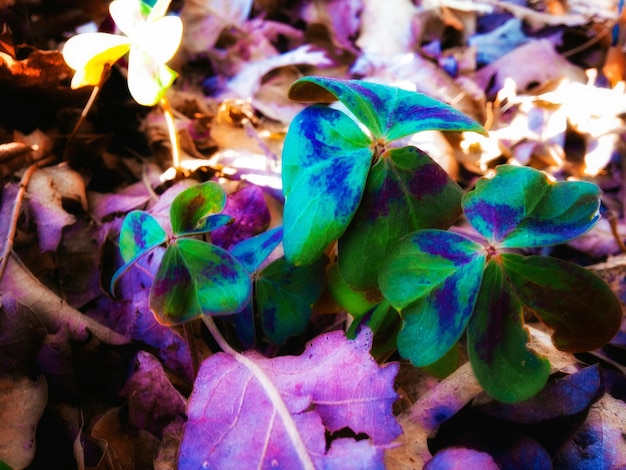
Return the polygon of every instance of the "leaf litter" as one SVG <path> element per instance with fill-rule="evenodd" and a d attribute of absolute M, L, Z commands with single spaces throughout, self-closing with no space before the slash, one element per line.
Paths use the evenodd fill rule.
<path fill-rule="evenodd" d="M 264 338 L 239 361 L 219 351 L 200 323 L 188 331 L 158 324 L 148 306 L 149 290 L 164 252 L 158 247 L 126 274 L 114 297 L 108 290 L 109 281 L 122 262 L 117 244 L 122 218 L 133 209 L 147 210 L 171 234 L 167 214 L 174 197 L 191 184 L 189 179 L 171 186 L 166 177 L 168 147 L 162 115 L 133 105 L 117 67 L 72 143 L 69 163 L 45 162 L 46 157 L 64 154 L 64 144 L 88 96 L 84 90 L 69 91 L 71 73 L 59 56 L 62 42 L 86 24 L 108 30 L 105 1 L 68 3 L 63 16 L 34 1 L 27 16 L 19 1 L 8 3 L 1 49 L 0 80 L 5 91 L 0 119 L 2 186 L 0 217 L 2 256 L 0 349 L 6 366 L 2 370 L 2 421 L 7 424 L 0 436 L 0 460 L 16 468 L 43 468 L 53 457 L 69 468 L 194 468 L 209 458 L 218 469 L 253 461 L 272 465 L 272 456 L 285 454 L 323 468 L 446 468 L 474 461 L 484 467 L 615 468 L 626 464 L 624 385 L 624 329 L 603 348 L 576 356 L 556 351 L 538 323 L 531 327 L 534 349 L 551 360 L 552 368 L 547 387 L 535 398 L 517 405 L 498 404 L 483 394 L 467 363 L 445 379 L 403 376 L 407 363 L 375 364 L 368 353 L 372 340 L 364 330 L 351 342 L 339 333 L 346 317 L 338 306 L 324 307 L 322 294 L 300 339 L 310 341 L 306 349 L 288 340 L 276 351 L 263 349 Z M 221 178 L 228 195 L 225 212 L 236 220 L 212 233 L 212 243 L 227 248 L 282 223 L 276 160 L 288 125 L 304 105 L 287 100 L 287 87 L 302 74 L 357 78 L 419 91 L 450 104 L 482 123 L 489 134 L 437 135 L 427 152 L 447 159 L 439 162 L 464 189 L 500 163 L 532 166 L 559 180 L 573 179 L 595 182 L 602 190 L 602 221 L 581 239 L 551 248 L 549 254 L 588 266 L 601 275 L 624 302 L 624 263 L 619 238 L 626 235 L 623 178 L 624 87 L 623 28 L 617 0 L 540 2 L 393 0 L 392 4 L 368 0 L 283 2 L 285 1 L 182 1 L 174 6 L 185 25 L 182 48 L 171 64 L 181 75 L 169 93 L 181 135 L 189 136 L 183 148 L 183 167 L 198 180 Z M 233 343 L 239 331 L 226 321 L 222 329 Z M 244 453 L 239 461 L 227 456 L 230 448 Z M 472 228 L 460 222 L 454 229 L 469 234 Z M 188 335 L 193 335 L 198 351 L 189 349 Z M 199 371 L 192 368 L 193 356 L 201 358 Z M 475 439 L 476 428 L 492 439 Z"/>

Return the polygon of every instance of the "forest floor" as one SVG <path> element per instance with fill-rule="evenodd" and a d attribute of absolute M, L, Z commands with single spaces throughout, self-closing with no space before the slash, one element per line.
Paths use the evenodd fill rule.
<path fill-rule="evenodd" d="M 465 190 L 501 163 L 533 167 L 558 180 L 585 180 L 602 188 L 601 220 L 588 234 L 541 252 L 587 267 L 605 279 L 620 300 L 626 302 L 626 218 L 625 163 L 626 70 L 624 17 L 618 0 L 547 0 L 543 1 L 397 0 L 174 0 L 169 7 L 184 23 L 182 45 L 169 64 L 179 75 L 167 94 L 180 138 L 183 178 L 172 179 L 172 149 L 162 108 L 137 105 L 128 92 L 126 59 L 115 65 L 85 117 L 81 118 L 93 87 L 70 89 L 73 73 L 60 52 L 68 38 L 87 31 L 115 31 L 106 0 L 47 2 L 40 0 L 4 0 L 0 12 L 0 168 L 2 179 L 0 210 L 0 423 L 0 468 L 98 469 L 187 468 L 178 452 L 183 441 L 187 454 L 208 444 L 185 428 L 192 390 L 201 390 L 197 366 L 212 358 L 211 367 L 229 367 L 205 324 L 197 320 L 188 327 L 167 327 L 157 322 L 147 305 L 155 259 L 120 278 L 115 297 L 110 291 L 110 280 L 122 263 L 118 239 L 124 216 L 134 209 L 148 210 L 162 224 L 175 196 L 198 181 L 218 180 L 229 195 L 228 213 L 241 219 L 214 236 L 226 248 L 247 237 L 281 225 L 282 203 L 280 164 L 282 145 L 290 123 L 305 105 L 288 100 L 287 89 L 299 77 L 312 75 L 366 80 L 420 92 L 454 106 L 484 126 L 489 134 L 422 132 L 406 140 L 427 152 Z M 390 383 L 396 394 L 385 403 L 398 420 L 380 426 L 380 441 L 347 425 L 325 428 L 326 449 L 334 448 L 326 468 L 358 468 L 365 453 L 387 468 L 626 468 L 626 325 L 602 349 L 574 355 L 557 351 L 541 325 L 529 322 L 533 348 L 550 359 L 554 375 L 536 400 L 504 409 L 483 393 L 462 353 L 460 367 L 445 379 L 435 378 L 392 355 L 381 362 L 400 362 L 399 372 Z M 306 331 L 282 344 L 256 348 L 268 357 L 287 358 L 281 368 L 303 369 L 300 359 L 307 341 L 328 356 L 335 350 L 365 367 L 368 362 L 334 336 L 320 336 L 348 328 L 349 316 L 324 292 L 314 306 Z M 269 434 L 267 423 L 250 419 L 231 457 L 223 451 L 206 468 L 246 468 L 253 460 L 269 469 L 271 450 L 249 436 Z M 331 385 L 342 376 L 363 373 L 320 361 L 311 372 Z M 241 405 L 227 400 L 241 391 L 237 382 L 213 395 L 207 409 Z M 216 322 L 231 345 L 236 343 L 230 322 Z M 291 447 L 289 427 L 275 445 Z M 374 374 L 381 382 L 393 369 L 382 366 Z M 202 424 L 213 426 L 208 411 Z"/>

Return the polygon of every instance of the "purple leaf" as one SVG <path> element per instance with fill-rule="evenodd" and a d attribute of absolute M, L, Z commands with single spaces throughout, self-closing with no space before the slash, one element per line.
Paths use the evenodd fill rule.
<path fill-rule="evenodd" d="M 262 232 L 267 228 L 270 221 L 270 214 L 264 196 L 263 191 L 257 186 L 251 185 L 242 188 L 235 192 L 228 195 L 225 206 L 222 212 L 234 218 L 234 223 L 219 228 L 211 232 L 211 238 L 213 243 L 225 249 L 228 249 L 239 242 Z"/>
<path fill-rule="evenodd" d="M 392 385 L 399 366 L 391 363 L 381 368 L 369 354 L 372 340 L 372 332 L 366 329 L 354 340 L 347 340 L 343 332 L 337 331 L 317 337 L 308 344 L 302 355 L 268 359 L 254 352 L 233 356 L 222 353 L 211 356 L 201 366 L 188 404 L 186 424 L 179 455 L 180 470 L 201 468 L 207 465 L 212 468 L 313 468 L 382 468 L 382 449 L 402 432 L 392 413 L 392 405 L 397 397 Z M 368 440 L 343 439 L 334 441 L 328 452 L 325 434 L 339 431 L 348 428 L 356 434 L 367 434 Z M 354 454 L 360 455 L 359 467 L 352 467 Z"/>
<path fill-rule="evenodd" d="M 424 470 L 458 470 L 475 468 L 479 468 L 483 470 L 497 470 L 499 467 L 490 455 L 486 453 L 471 449 L 461 448 L 448 448 L 439 452 L 424 466 Z"/>
<path fill-rule="evenodd" d="M 153 356 L 147 352 L 139 351 L 137 355 L 137 369 L 126 383 L 120 395 L 128 400 L 129 408 L 129 420 L 137 429 L 145 429 L 156 435 L 160 435 L 163 428 L 177 417 L 183 415 L 185 410 L 185 400 L 182 396 L 174 387 L 166 375 L 160 362 Z"/>

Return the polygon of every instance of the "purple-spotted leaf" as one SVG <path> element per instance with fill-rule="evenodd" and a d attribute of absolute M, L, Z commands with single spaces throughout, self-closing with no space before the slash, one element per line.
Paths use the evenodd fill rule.
<path fill-rule="evenodd" d="M 487 393 L 494 398 L 505 403 L 516 403 L 530 398 L 545 386 L 550 372 L 550 365 L 548 360 L 539 356 L 527 347 L 529 336 L 523 325 L 522 305 L 514 293 L 505 282 L 501 267 L 492 259 L 487 263 L 475 308 L 467 328 L 468 354 L 472 367 L 477 378 Z"/>
<path fill-rule="evenodd" d="M 435 161 L 416 147 L 404 147 L 389 150 L 371 169 L 367 181 L 362 201 L 349 227 L 339 241 L 339 271 L 348 284 L 359 290 L 369 289 L 377 285 L 378 270 L 389 248 L 405 235 L 414 231 L 428 228 L 447 229 L 461 213 L 461 204 L 462 190 Z"/>
<path fill-rule="evenodd" d="M 252 287 L 248 272 L 232 255 L 217 246 L 194 239 L 179 239 L 168 247 L 152 285 L 149 302 L 150 308 L 160 323 L 170 325 L 182 323 L 203 315 L 226 315 L 238 312 L 246 306 L 251 295 Z"/>
<path fill-rule="evenodd" d="M 128 263 L 157 246 L 163 243 L 167 240 L 167 235 L 156 219 L 146 212 L 137 210 L 129 212 L 125 217 L 120 230 L 119 245 L 120 253 L 124 262 Z"/>
<path fill-rule="evenodd" d="M 473 227 L 492 243 L 500 247 L 538 247 L 563 243 L 582 235 L 593 227 L 599 218 L 599 199 L 600 191 L 597 185 L 581 181 L 551 182 L 544 173 L 529 167 L 520 167 L 509 165 L 502 165 L 496 168 L 495 176 L 479 179 L 474 190 L 466 194 L 463 199 L 463 209 L 468 220 Z"/>
<path fill-rule="evenodd" d="M 402 432 L 392 413 L 392 405 L 397 396 L 393 387 L 398 364 L 378 365 L 369 354 L 372 340 L 371 332 L 365 328 L 355 340 L 347 340 L 342 332 L 336 331 L 318 337 L 311 341 L 301 356 L 286 356 L 268 359 L 252 351 L 235 357 L 220 352 L 203 361 L 187 406 L 188 421 L 185 426 L 179 454 L 178 469 L 185 470 L 204 468 L 280 468 L 291 469 L 314 468 L 338 469 L 355 468 L 362 469 L 383 468 L 383 449 Z M 347 427 L 356 434 L 364 434 L 369 438 L 358 441 L 351 438 L 331 439 L 327 445 L 327 436 Z"/>
<path fill-rule="evenodd" d="M 325 281 L 325 266 L 329 260 L 324 256 L 312 265 L 296 267 L 288 263 L 284 257 L 277 259 L 265 268 L 256 278 L 255 287 L 256 307 L 264 333 L 272 343 L 281 345 L 290 337 L 304 333 L 310 319 L 312 306 L 321 294 Z"/>
<path fill-rule="evenodd" d="M 114 292 L 116 284 L 121 275 L 125 272 L 143 256 L 147 253 L 167 240 L 167 234 L 154 217 L 148 213 L 143 211 L 135 210 L 127 214 L 121 226 L 119 238 L 119 248 L 124 264 L 114 274 L 110 283 L 110 291 Z"/>
<path fill-rule="evenodd" d="M 472 314 L 479 290 L 486 257 L 485 249 L 480 245 L 452 232 L 437 230 L 422 230 L 407 236 L 392 248 L 383 264 L 379 277 L 379 286 L 384 296 L 394 308 L 400 311 L 403 321 L 403 325 L 397 336 L 398 350 L 402 357 L 410 359 L 415 366 L 425 366 L 433 363 L 445 355 L 461 336 Z"/>
<path fill-rule="evenodd" d="M 235 257 L 239 260 L 250 273 L 254 273 L 261 265 L 271 253 L 281 243 L 283 231 L 282 226 L 280 226 L 262 233 L 256 236 L 242 241 L 233 246 L 229 251 Z"/>
<path fill-rule="evenodd" d="M 375 141 L 381 139 L 387 142 L 424 130 L 473 131 L 484 133 L 484 129 L 472 119 L 450 106 L 423 94 L 385 85 L 356 80 L 341 80 L 325 77 L 304 77 L 293 83 L 289 90 L 289 97 L 294 100 L 330 103 L 339 99 L 372 134 Z"/>
<path fill-rule="evenodd" d="M 226 223 L 229 219 L 217 218 L 219 219 L 212 219 L 208 216 L 221 212 L 226 203 L 226 195 L 223 189 L 218 183 L 211 181 L 207 181 L 188 188 L 177 195 L 170 207 L 170 218 L 173 233 L 177 235 L 203 233 L 223 225 L 223 223 L 216 226 L 215 222 L 218 221 Z"/>
<path fill-rule="evenodd" d="M 305 109 L 294 118 L 285 139 L 282 160 L 282 173 L 285 202 L 283 218 L 285 255 L 290 262 L 297 265 L 311 264 L 320 257 L 327 245 L 342 235 L 350 222 L 361 200 L 372 156 L 371 142 L 352 119 L 342 112 L 320 105 L 316 105 Z"/>
<path fill-rule="evenodd" d="M 259 234 L 266 230 L 270 222 L 271 217 L 263 190 L 259 186 L 253 185 L 249 185 L 228 194 L 226 204 L 222 212 L 234 218 L 234 223 L 221 227 L 211 233 L 211 242 L 225 249 L 230 250 L 232 246 L 244 240 Z"/>
<path fill-rule="evenodd" d="M 525 257 L 515 254 L 505 253 L 501 255 L 503 268 L 512 290 L 525 307 L 533 311 L 542 322 L 554 330 L 553 341 L 556 347 L 562 351 L 573 352 L 589 351 L 603 346 L 618 332 L 622 318 L 622 310 L 620 302 L 608 285 L 596 275 L 580 266 L 555 258 L 539 256 L 529 256 Z"/>

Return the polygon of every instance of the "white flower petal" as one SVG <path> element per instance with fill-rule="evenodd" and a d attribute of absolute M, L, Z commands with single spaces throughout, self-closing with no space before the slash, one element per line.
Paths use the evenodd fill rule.
<path fill-rule="evenodd" d="M 141 32 L 137 40 L 136 45 L 142 48 L 151 58 L 156 63 L 163 64 L 170 60 L 179 48 L 182 38 L 183 27 L 182 22 L 179 17 L 173 16 L 168 16 L 159 19 L 152 23 L 147 23 L 142 27 Z"/>
<path fill-rule="evenodd" d="M 140 48 L 132 48 L 129 57 L 128 82 L 129 91 L 136 102 L 144 106 L 153 106 L 159 102 L 176 77 L 176 73 L 168 67 L 151 61 L 149 56 Z"/>
<path fill-rule="evenodd" d="M 109 6 L 109 11 L 113 20 L 119 29 L 126 35 L 134 40 L 137 40 L 137 33 L 145 22 L 145 18 L 142 14 L 139 0 L 114 0 Z"/>
<path fill-rule="evenodd" d="M 67 41 L 64 46 L 62 52 L 64 58 L 66 62 L 72 69 L 76 70 L 84 68 L 88 62 L 95 57 L 119 46 L 130 45 L 129 39 L 122 36 L 105 33 L 87 33 L 74 36 Z M 114 62 L 121 57 L 122 54 L 116 57 Z"/>
<path fill-rule="evenodd" d="M 169 7 L 171 0 L 157 0 L 150 13 L 147 18 L 147 22 L 152 22 L 160 18 L 165 16 Z"/>

